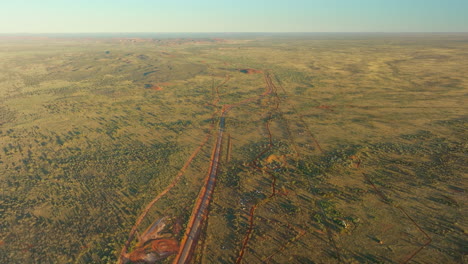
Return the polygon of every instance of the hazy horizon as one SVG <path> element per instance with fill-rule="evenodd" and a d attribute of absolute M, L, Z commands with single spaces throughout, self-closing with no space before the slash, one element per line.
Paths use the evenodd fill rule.
<path fill-rule="evenodd" d="M 465 18 L 468 2 L 460 0 L 423 0 L 406 1 L 400 0 L 390 1 L 356 0 L 342 1 L 294 0 L 287 2 L 279 0 L 259 0 L 254 2 L 245 0 L 229 1 L 200 0 L 196 1 L 182 0 L 166 1 L 118 0 L 111 3 L 102 0 L 92 1 L 47 0 L 39 1 L 26 0 L 3 3 L 0 10 L 0 33 L 7 34 L 32 33 L 74 33 L 131 32 L 140 33 L 144 32 L 177 33 L 196 32 L 200 33 L 217 32 L 356 32 L 386 32 L 390 33 L 409 32 L 468 32 L 468 22 Z"/>
<path fill-rule="evenodd" d="M 367 37 L 394 37 L 429 36 L 449 36 L 454 35 L 459 36 L 468 35 L 468 32 L 78 32 L 74 33 L 64 32 L 36 33 L 18 32 L 20 33 L 0 33 L 0 37 L 7 38 L 35 37 L 42 38 L 44 37 L 49 38 L 125 38 L 163 38 L 224 38 L 265 37 L 267 38 L 272 37 L 331 37 L 335 36 L 344 37 L 356 37 L 360 36 Z"/>

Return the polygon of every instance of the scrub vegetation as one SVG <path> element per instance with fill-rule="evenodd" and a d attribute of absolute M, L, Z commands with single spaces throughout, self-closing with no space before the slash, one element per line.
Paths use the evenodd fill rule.
<path fill-rule="evenodd" d="M 467 138 L 468 36 L 464 34 L 416 34 L 390 35 L 309 35 L 215 39 L 136 39 L 100 38 L 80 39 L 0 38 L 0 263 L 116 263 L 135 223 L 150 202 L 170 186 L 170 190 L 152 205 L 137 228 L 137 236 L 158 219 L 165 219 L 161 237 L 174 249 L 182 238 L 208 171 L 220 123 L 224 128 L 217 179 L 208 214 L 192 259 L 196 263 L 461 263 L 466 260 Z M 160 259 L 160 263 L 170 263 L 175 258 L 171 255 Z M 221 118 L 221 112 L 227 104 L 233 107 Z M 138 241 L 130 241 L 129 248 L 138 248 Z"/>

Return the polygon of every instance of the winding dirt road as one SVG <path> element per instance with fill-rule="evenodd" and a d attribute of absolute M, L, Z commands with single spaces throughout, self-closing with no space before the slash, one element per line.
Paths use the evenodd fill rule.
<path fill-rule="evenodd" d="M 205 185 L 202 190 L 192 213 L 187 230 L 182 241 L 179 253 L 173 263 L 188 263 L 196 246 L 200 233 L 204 219 L 206 219 L 208 212 L 208 208 L 210 203 L 214 188 L 219 165 L 222 142 L 224 127 L 224 122 L 220 122 L 216 144 L 213 150 L 209 172 L 205 181 Z M 224 121 L 224 116 L 221 116 L 221 121 Z M 224 115 L 223 111 L 222 115 Z"/>
<path fill-rule="evenodd" d="M 204 221 L 207 217 L 208 213 L 208 208 L 211 200 L 215 185 L 221 154 L 221 150 L 223 138 L 223 133 L 225 129 L 225 119 L 228 112 L 234 107 L 254 101 L 272 93 L 273 89 L 271 78 L 269 73 L 265 73 L 264 76 L 266 84 L 266 91 L 260 95 L 246 99 L 236 104 L 230 105 L 224 105 L 220 117 L 218 128 L 218 133 L 216 143 L 213 148 L 208 176 L 205 179 L 205 184 L 202 189 L 193 210 L 185 233 L 180 246 L 180 250 L 173 262 L 175 264 L 183 264 L 190 263 L 191 258 L 196 247 Z"/>

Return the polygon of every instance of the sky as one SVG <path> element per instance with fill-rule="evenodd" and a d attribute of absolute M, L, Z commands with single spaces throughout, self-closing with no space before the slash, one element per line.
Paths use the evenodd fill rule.
<path fill-rule="evenodd" d="M 82 33 L 105 32 L 468 32 L 468 0 L 163 0 L 0 0 L 0 33 Z"/>

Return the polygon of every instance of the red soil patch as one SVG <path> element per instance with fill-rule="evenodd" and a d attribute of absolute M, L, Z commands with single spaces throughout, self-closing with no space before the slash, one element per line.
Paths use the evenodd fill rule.
<path fill-rule="evenodd" d="M 162 256 L 166 256 L 168 255 L 177 253 L 179 250 L 179 246 L 178 242 L 174 239 L 159 239 L 157 240 L 153 240 L 151 243 L 152 249 L 160 255 Z"/>
<path fill-rule="evenodd" d="M 135 263 L 136 262 L 140 262 L 140 261 L 145 259 L 146 255 L 147 255 L 146 252 L 145 248 L 139 248 L 134 251 L 129 255 L 129 259 L 130 261 Z"/>
<path fill-rule="evenodd" d="M 145 83 L 145 88 L 148 89 L 159 91 L 163 90 L 163 89 L 160 85 L 146 84 Z"/>
<path fill-rule="evenodd" d="M 333 111 L 334 106 L 328 105 L 321 105 L 319 106 L 318 106 L 315 108 L 322 109 Z"/>
<path fill-rule="evenodd" d="M 174 239 L 158 239 L 156 240 L 152 240 L 144 246 L 136 249 L 127 256 L 127 259 L 132 263 L 154 263 L 159 260 L 161 260 L 171 255 L 176 254 L 179 250 L 179 246 L 178 242 Z"/>
<path fill-rule="evenodd" d="M 263 71 L 254 69 L 240 69 L 239 71 L 243 73 L 250 74 L 254 74 L 263 73 Z"/>
<path fill-rule="evenodd" d="M 151 85 L 151 86 L 147 88 L 149 88 L 156 91 L 160 91 L 163 90 L 164 85 L 165 86 L 172 86 L 176 85 L 175 83 L 165 82 L 161 82 L 163 83 L 159 83 L 155 85 Z"/>

